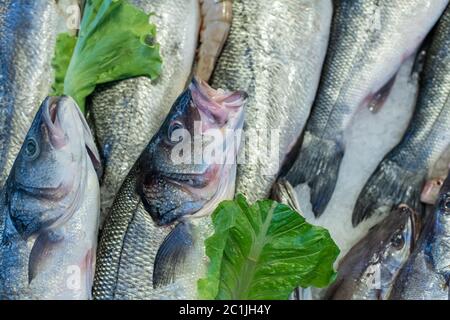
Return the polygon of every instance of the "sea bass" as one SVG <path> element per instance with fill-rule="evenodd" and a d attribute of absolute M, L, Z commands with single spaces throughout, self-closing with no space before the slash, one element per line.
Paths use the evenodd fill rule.
<path fill-rule="evenodd" d="M 239 88 L 249 93 L 245 129 L 245 152 L 239 162 L 237 181 L 237 192 L 243 194 L 252 202 L 267 197 L 286 156 L 290 151 L 300 135 L 307 118 L 316 93 L 323 61 L 325 57 L 332 12 L 331 0 L 233 0 L 233 17 L 230 33 L 211 80 L 213 87 L 232 89 Z"/>
<path fill-rule="evenodd" d="M 397 1 L 377 0 L 342 0 L 334 2 L 334 13 L 330 38 L 330 43 L 318 92 L 306 127 L 300 152 L 287 177 L 288 181 L 294 186 L 305 183 L 311 188 L 311 201 L 315 217 L 320 216 L 324 211 L 334 191 L 340 166 L 345 150 L 344 133 L 357 109 L 366 106 L 375 111 L 384 103 L 394 82 L 396 74 L 404 61 L 415 52 L 448 4 L 448 0 L 427 1 L 417 0 L 401 0 Z"/>
<path fill-rule="evenodd" d="M 354 226 L 375 213 L 383 213 L 402 202 L 415 210 L 420 212 L 420 196 L 429 168 L 435 163 L 450 144 L 450 35 L 448 31 L 450 27 L 450 6 L 445 12 L 440 21 L 431 40 L 430 46 L 424 64 L 423 76 L 420 80 L 420 89 L 415 111 L 407 131 L 399 144 L 385 156 L 362 190 L 354 209 L 352 220 Z"/>
<path fill-rule="evenodd" d="M 0 197 L 2 216 L 5 222 L 0 247 L 0 299 L 87 299 L 91 295 L 97 238 L 99 211 L 99 188 L 98 179 L 94 167 L 100 160 L 90 131 L 76 103 L 70 97 L 51 97 L 46 99 L 40 108 L 25 139 Z"/>
<path fill-rule="evenodd" d="M 417 214 L 406 206 L 401 206 L 393 211 L 381 222 L 372 228 L 367 235 L 354 246 L 340 262 L 336 281 L 327 289 L 324 299 L 345 300 L 351 299 L 362 300 L 386 300 L 391 292 L 394 282 L 401 268 L 405 264 L 413 249 L 419 233 L 420 225 Z"/>
<path fill-rule="evenodd" d="M 441 299 L 446 300 L 450 299 L 449 282 L 450 284 L 450 176 L 448 176 L 442 187 L 434 212 L 430 212 L 426 219 L 427 221 L 416 248 L 396 279 L 390 299 L 430 300 Z"/>
<path fill-rule="evenodd" d="M 35 114 L 41 103 L 49 93 L 52 82 L 51 62 L 54 52 L 57 30 L 56 26 L 58 21 L 57 6 L 54 0 L 32 1 L 6 0 L 0 0 L 0 134 L 0 188 L 4 184 L 15 159 L 18 153 Z"/>
<path fill-rule="evenodd" d="M 163 61 L 162 73 L 158 79 L 154 81 L 144 77 L 140 77 L 102 86 L 93 95 L 91 103 L 88 107 L 90 111 L 89 120 L 93 125 L 104 167 L 104 173 L 101 183 L 102 200 L 101 221 L 105 219 L 117 192 L 126 176 L 144 148 L 156 132 L 167 115 L 173 103 L 188 83 L 196 51 L 200 20 L 198 0 L 132 0 L 131 2 L 147 12 L 155 12 L 151 19 L 157 26 L 157 37 L 156 41 L 160 44 Z"/>
<path fill-rule="evenodd" d="M 205 273 L 206 259 L 204 252 L 204 239 L 213 232 L 209 216 L 221 200 L 234 199 L 237 154 L 244 117 L 243 106 L 247 97 L 245 93 L 214 90 L 205 83 L 194 80 L 186 91 L 178 98 L 159 131 L 149 143 L 128 175 L 115 200 L 101 236 L 93 293 L 95 299 L 196 299 L 196 282 Z"/>

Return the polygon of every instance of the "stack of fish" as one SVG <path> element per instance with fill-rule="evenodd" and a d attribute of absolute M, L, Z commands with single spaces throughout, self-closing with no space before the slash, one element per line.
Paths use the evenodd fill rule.
<path fill-rule="evenodd" d="M 143 77 L 102 85 L 89 97 L 87 121 L 71 97 L 48 97 L 52 79 L 51 62 L 61 18 L 59 6 L 50 0 L 38 1 L 0 0 L 0 236 L 0 299 L 196 299 L 198 279 L 204 275 L 207 265 L 204 242 L 213 232 L 210 215 L 221 201 L 233 198 L 237 192 L 245 195 L 251 202 L 272 196 L 300 211 L 308 200 L 299 195 L 299 187 L 308 186 L 314 221 L 326 215 L 338 180 L 347 145 L 346 134 L 362 109 L 381 112 L 405 60 L 417 56 L 414 70 L 420 78 L 414 113 L 401 141 L 386 155 L 361 190 L 351 217 L 343 223 L 356 227 L 367 224 L 364 234 L 348 244 L 351 248 L 341 259 L 335 284 L 313 296 L 329 299 L 449 299 L 450 231 L 450 177 L 442 182 L 447 173 L 433 173 L 439 159 L 448 169 L 450 137 L 450 13 L 449 0 L 233 0 L 129 0 L 145 12 L 155 12 L 151 18 L 156 25 L 164 63 L 161 75 L 156 81 Z M 224 137 L 224 162 L 211 162 L 204 158 L 205 143 L 194 138 L 215 130 Z M 182 160 L 174 158 L 184 149 Z"/>

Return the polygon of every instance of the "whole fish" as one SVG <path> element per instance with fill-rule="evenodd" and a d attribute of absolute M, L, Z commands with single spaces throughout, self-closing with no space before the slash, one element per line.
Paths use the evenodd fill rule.
<path fill-rule="evenodd" d="M 55 47 L 58 21 L 57 6 L 54 0 L 32 1 L 10 0 L 0 0 L 0 188 L 4 185 L 14 161 L 18 153 L 35 114 L 41 103 L 49 93 L 53 78 L 51 63 Z"/>
<path fill-rule="evenodd" d="M 312 109 L 311 115 L 307 123 L 300 152 L 287 177 L 293 186 L 305 183 L 311 188 L 311 202 L 315 216 L 320 216 L 325 209 L 334 191 L 340 166 L 345 150 L 344 132 L 356 111 L 361 107 L 367 106 L 372 110 L 377 110 L 386 99 L 394 82 L 396 74 L 404 61 L 415 52 L 448 4 L 448 0 L 427 1 L 417 0 L 401 0 L 397 1 L 379 0 L 341 0 L 334 2 L 334 14 L 328 52 L 317 96 Z"/>
<path fill-rule="evenodd" d="M 413 252 L 410 258 L 400 272 L 394 284 L 390 299 L 434 300 L 441 299 L 446 300 L 450 299 L 450 293 L 449 289 L 450 279 L 450 175 L 443 184 L 434 212 L 429 213 L 426 224 L 418 242 L 417 248 Z"/>
<path fill-rule="evenodd" d="M 213 87 L 232 89 L 238 88 L 246 91 L 249 95 L 245 127 L 245 152 L 239 162 L 237 181 L 237 192 L 245 195 L 249 201 L 254 201 L 267 197 L 287 154 L 291 149 L 300 135 L 309 113 L 317 88 L 323 61 L 325 57 L 332 12 L 331 0 L 234 0 L 232 25 L 229 36 L 211 80 Z"/>
<path fill-rule="evenodd" d="M 200 44 L 197 55 L 197 62 L 195 68 L 195 75 L 205 81 L 209 81 L 216 64 L 218 58 L 228 37 L 232 20 L 232 0 L 199 0 L 201 9 L 202 21 L 200 31 Z"/>
<path fill-rule="evenodd" d="M 368 234 L 355 245 L 340 262 L 338 269 L 338 275 L 336 280 L 327 290 L 324 299 L 344 300 L 353 299 L 386 300 L 392 290 L 393 284 L 401 268 L 410 256 L 416 242 L 420 226 L 416 213 L 407 206 L 401 206 L 393 211 L 381 222 L 370 230 Z"/>
<path fill-rule="evenodd" d="M 446 149 L 450 143 L 450 35 L 448 31 L 450 27 L 450 8 L 447 8 L 438 25 L 431 41 L 424 65 L 423 75 L 420 81 L 420 89 L 415 111 L 407 131 L 398 145 L 385 156 L 362 190 L 354 209 L 352 220 L 354 226 L 375 213 L 382 213 L 396 205 L 403 203 L 420 212 L 420 195 L 429 169 Z"/>
<path fill-rule="evenodd" d="M 156 41 L 160 44 L 163 61 L 162 73 L 158 79 L 153 81 L 145 77 L 134 78 L 103 86 L 94 93 L 89 107 L 90 113 L 89 120 L 93 125 L 104 167 L 104 173 L 101 183 L 102 202 L 101 207 L 101 223 L 103 222 L 124 179 L 144 148 L 159 128 L 173 103 L 186 86 L 191 72 L 196 50 L 200 20 L 198 0 L 134 0 L 130 1 L 146 12 L 155 12 L 151 19 L 157 26 L 157 37 Z"/>
<path fill-rule="evenodd" d="M 196 285 L 199 278 L 204 275 L 206 263 L 203 240 L 213 232 L 209 216 L 220 201 L 234 198 L 237 151 L 240 140 L 239 134 L 243 125 L 243 107 L 246 97 L 245 93 L 210 89 L 205 83 L 194 80 L 175 103 L 159 131 L 145 149 L 124 182 L 115 200 L 101 236 L 93 293 L 95 299 L 196 299 Z M 209 152 L 211 144 L 218 147 L 218 153 Z M 211 142 L 209 138 L 218 134 L 221 138 Z M 222 154 L 222 158 L 208 157 L 214 154 Z"/>
<path fill-rule="evenodd" d="M 2 215 L 5 221 L 0 247 L 0 299 L 88 299 L 91 293 L 97 238 L 99 211 L 99 185 L 94 165 L 100 161 L 89 129 L 75 102 L 70 97 L 51 97 L 46 99 L 38 111 L 8 178 L 0 198 Z"/>

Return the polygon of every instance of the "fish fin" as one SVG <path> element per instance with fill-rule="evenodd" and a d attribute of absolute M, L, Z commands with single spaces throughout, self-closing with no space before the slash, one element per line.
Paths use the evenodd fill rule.
<path fill-rule="evenodd" d="M 300 211 L 300 206 L 298 202 L 297 197 L 295 190 L 291 184 L 286 179 L 280 178 L 274 185 L 272 191 L 272 198 L 280 203 L 284 203 L 290 206 L 294 210 Z"/>
<path fill-rule="evenodd" d="M 417 212 L 421 212 L 420 196 L 423 184 L 425 180 L 426 171 L 418 172 L 414 172 L 406 170 L 390 159 L 385 159 L 379 165 L 367 182 L 360 193 L 355 206 L 352 217 L 352 224 L 355 227 L 364 220 L 370 217 L 375 213 L 380 214 L 390 212 L 397 205 L 404 204 L 411 208 Z"/>
<path fill-rule="evenodd" d="M 182 269 L 185 264 L 186 258 L 194 245 L 194 239 L 192 235 L 192 225 L 187 222 L 180 222 L 169 234 L 164 240 L 157 252 L 154 264 L 153 279 L 153 287 L 156 288 L 172 283 L 175 279 L 178 271 Z"/>
<path fill-rule="evenodd" d="M 30 253 L 28 265 L 28 279 L 29 285 L 37 275 L 45 268 L 47 259 L 52 256 L 53 252 L 58 245 L 63 241 L 64 237 L 56 232 L 51 230 L 48 230 L 41 233 L 36 239 Z"/>
<path fill-rule="evenodd" d="M 373 113 L 377 113 L 385 103 L 390 94 L 395 83 L 397 72 L 384 86 L 373 95 L 370 97 L 370 101 L 368 103 L 368 109 Z"/>
<path fill-rule="evenodd" d="M 304 136 L 304 140 L 298 157 L 291 169 L 285 177 L 293 186 L 304 183 L 307 183 L 311 190 L 311 202 L 314 214 L 317 218 L 323 213 L 334 191 L 339 171 L 340 166 L 344 153 L 344 147 L 339 143 L 335 141 L 320 138 L 313 135 L 307 131 Z"/>

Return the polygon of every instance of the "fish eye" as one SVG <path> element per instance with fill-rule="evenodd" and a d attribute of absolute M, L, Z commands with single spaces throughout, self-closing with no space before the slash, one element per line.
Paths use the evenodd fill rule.
<path fill-rule="evenodd" d="M 396 250 L 399 250 L 403 248 L 405 243 L 405 240 L 403 235 L 401 232 L 397 232 L 399 233 L 394 234 L 392 238 L 391 237 L 391 242 L 393 246 Z"/>
<path fill-rule="evenodd" d="M 447 196 L 444 201 L 444 209 L 446 213 L 446 214 L 450 214 L 450 194 L 448 198 Z"/>
<path fill-rule="evenodd" d="M 39 146 L 36 140 L 32 137 L 26 140 L 24 150 L 26 156 L 29 160 L 33 160 L 37 158 L 40 152 Z"/>
<path fill-rule="evenodd" d="M 176 141 L 172 140 L 174 132 L 177 130 L 183 130 L 184 128 L 184 124 L 179 121 L 172 121 L 169 126 L 168 131 L 168 135 L 167 137 L 169 142 L 172 143 L 178 143 L 182 141 L 183 140 L 183 136 L 178 136 L 178 141 Z"/>

